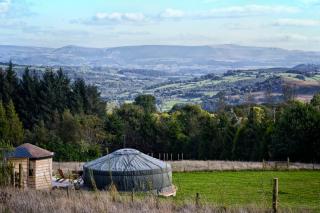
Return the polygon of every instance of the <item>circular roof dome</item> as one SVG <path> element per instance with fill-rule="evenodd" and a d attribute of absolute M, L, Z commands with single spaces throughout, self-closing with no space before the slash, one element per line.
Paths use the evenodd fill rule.
<path fill-rule="evenodd" d="M 91 183 L 93 177 L 98 188 L 104 188 L 112 183 L 116 184 L 119 191 L 120 190 L 127 191 L 133 189 L 143 191 L 152 184 L 152 189 L 159 189 L 173 185 L 172 184 L 172 174 L 171 165 L 163 161 L 154 158 L 134 149 L 121 149 L 105 156 L 89 162 L 84 165 L 84 179 L 85 183 Z"/>
<path fill-rule="evenodd" d="M 142 175 L 140 174 L 160 173 L 171 170 L 170 164 L 147 155 L 140 152 L 140 151 L 133 149 L 121 149 L 112 153 L 97 159 L 89 162 L 84 165 L 84 168 L 89 169 L 95 171 L 108 172 L 112 172 L 115 176 L 119 173 L 122 174 L 126 173 L 131 174 Z"/>
<path fill-rule="evenodd" d="M 140 151 L 133 149 L 127 148 L 125 149 L 121 149 L 114 152 L 112 153 L 115 155 L 133 155 L 141 153 L 142 152 L 138 152 Z"/>

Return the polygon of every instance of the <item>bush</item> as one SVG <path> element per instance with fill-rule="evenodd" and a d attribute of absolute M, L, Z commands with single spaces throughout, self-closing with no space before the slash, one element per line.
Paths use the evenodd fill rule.
<path fill-rule="evenodd" d="M 11 146 L 5 143 L 0 141 L 0 186 L 6 186 L 10 184 L 10 175 L 11 173 L 12 165 L 7 162 L 5 158 L 5 155 L 12 150 Z"/>

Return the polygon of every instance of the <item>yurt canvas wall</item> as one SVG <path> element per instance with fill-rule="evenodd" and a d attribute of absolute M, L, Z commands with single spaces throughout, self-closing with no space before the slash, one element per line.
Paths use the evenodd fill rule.
<path fill-rule="evenodd" d="M 84 183 L 90 186 L 94 185 L 100 189 L 106 189 L 113 183 L 119 191 L 160 191 L 165 188 L 172 186 L 172 170 L 170 164 L 139 152 L 138 150 L 130 149 L 121 149 L 110 154 L 87 163 L 84 166 Z"/>

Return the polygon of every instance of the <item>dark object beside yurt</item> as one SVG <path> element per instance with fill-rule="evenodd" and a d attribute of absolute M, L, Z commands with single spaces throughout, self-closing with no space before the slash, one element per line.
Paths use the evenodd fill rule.
<path fill-rule="evenodd" d="M 87 163 L 83 167 L 84 174 L 83 175 L 85 185 L 92 187 L 94 185 L 99 189 L 107 189 L 113 183 L 119 191 L 154 191 L 159 192 L 172 186 L 172 170 L 170 164 L 142 153 L 134 149 L 121 149 L 102 157 Z"/>

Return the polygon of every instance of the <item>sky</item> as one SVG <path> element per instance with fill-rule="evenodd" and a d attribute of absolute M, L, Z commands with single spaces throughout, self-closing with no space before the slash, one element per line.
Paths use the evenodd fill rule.
<path fill-rule="evenodd" d="M 90 47 L 110 47 L 134 45 L 202 45 L 233 44 L 255 46 L 277 47 L 281 48 L 320 51 L 320 0 L 271 0 L 265 1 L 255 0 L 0 0 L 0 45 L 14 45 L 52 47 L 56 48 L 68 45 L 74 45 Z"/>

